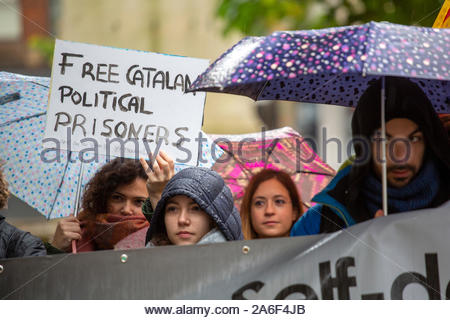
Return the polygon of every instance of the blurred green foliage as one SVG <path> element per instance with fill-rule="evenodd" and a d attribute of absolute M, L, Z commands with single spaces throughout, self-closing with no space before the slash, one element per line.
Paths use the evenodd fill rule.
<path fill-rule="evenodd" d="M 444 0 L 219 0 L 216 15 L 224 20 L 225 24 L 223 31 L 224 35 L 232 31 L 239 31 L 246 35 L 264 35 L 276 30 L 286 29 L 288 30 L 321 28 L 364 23 L 371 21 L 385 21 L 407 25 L 431 26 L 438 14 Z"/>
<path fill-rule="evenodd" d="M 55 44 L 55 39 L 51 37 L 38 35 L 32 35 L 28 40 L 28 45 L 33 49 L 39 52 L 44 58 L 50 67 L 52 66 L 52 61 Z"/>

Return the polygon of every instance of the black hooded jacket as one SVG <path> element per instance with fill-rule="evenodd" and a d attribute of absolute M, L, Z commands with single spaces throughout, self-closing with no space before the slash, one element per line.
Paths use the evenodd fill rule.
<path fill-rule="evenodd" d="M 437 207 L 450 199 L 450 148 L 448 136 L 431 103 L 419 86 L 405 78 L 391 77 L 385 77 L 386 98 L 385 111 L 385 122 L 395 118 L 407 118 L 417 124 L 424 136 L 426 148 L 424 161 L 432 160 L 437 165 L 440 181 L 440 189 L 429 207 Z M 355 143 L 356 158 L 348 175 L 341 178 L 331 190 L 327 190 L 328 195 L 346 207 L 356 223 L 373 218 L 373 214 L 368 209 L 364 198 L 361 193 L 363 182 L 372 169 L 372 164 L 370 140 L 375 131 L 381 127 L 381 78 L 371 84 L 361 97 L 354 113 L 352 121 L 352 136 L 365 143 Z M 319 232 L 333 232 L 345 227 L 345 223 L 336 215 L 330 207 L 323 205 L 321 211 L 322 218 Z"/>
<path fill-rule="evenodd" d="M 21 230 L 11 225 L 6 222 L 4 217 L 0 215 L 0 259 L 9 258 L 29 256 L 39 256 L 46 255 L 46 250 L 42 241 L 36 237 L 27 232 Z"/>

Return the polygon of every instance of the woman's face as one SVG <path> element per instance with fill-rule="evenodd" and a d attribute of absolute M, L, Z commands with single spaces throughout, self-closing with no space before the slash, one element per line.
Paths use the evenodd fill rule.
<path fill-rule="evenodd" d="M 210 217 L 199 207 L 195 201 L 188 197 L 183 195 L 177 195 L 168 200 L 165 209 L 165 224 L 168 237 L 171 243 L 175 245 L 186 245 L 195 244 L 207 233 L 211 230 L 212 221 Z"/>
<path fill-rule="evenodd" d="M 123 184 L 118 186 L 114 191 L 109 198 L 107 202 L 107 213 L 117 215 L 132 216 L 139 215 L 143 215 L 142 210 L 142 206 L 145 200 L 148 196 L 146 185 L 146 181 L 141 178 L 137 178 L 129 184 Z"/>
<path fill-rule="evenodd" d="M 251 206 L 251 218 L 252 226 L 259 238 L 278 237 L 287 237 L 294 222 L 296 221 L 298 214 L 294 209 L 287 189 L 276 179 L 273 178 L 260 184 L 253 195 Z"/>

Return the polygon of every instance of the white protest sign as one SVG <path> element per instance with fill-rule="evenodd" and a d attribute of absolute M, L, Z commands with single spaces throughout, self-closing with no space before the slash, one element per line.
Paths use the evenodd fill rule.
<path fill-rule="evenodd" d="M 198 154 L 198 138 L 202 123 L 205 98 L 205 93 L 183 93 L 203 70 L 209 65 L 208 60 L 107 47 L 95 45 L 56 40 L 52 70 L 51 87 L 44 143 L 44 147 L 70 150 L 88 154 L 100 154 L 133 158 L 144 157 L 160 149 L 165 151 L 177 162 L 196 166 Z"/>

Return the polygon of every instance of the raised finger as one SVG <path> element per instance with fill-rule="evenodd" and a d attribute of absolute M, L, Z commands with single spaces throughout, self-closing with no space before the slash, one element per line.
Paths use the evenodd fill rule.
<path fill-rule="evenodd" d="M 173 175 L 173 169 L 172 171 L 168 163 L 166 163 L 166 164 L 163 168 L 164 178 L 165 180 L 169 180 Z"/>
<path fill-rule="evenodd" d="M 147 175 L 148 176 L 152 171 L 149 166 L 147 162 L 144 158 L 141 158 L 139 159 L 142 166 Z"/>
<path fill-rule="evenodd" d="M 171 172 L 175 171 L 174 170 L 174 162 L 172 158 L 166 153 L 162 150 L 161 149 L 160 154 L 161 158 L 165 160 L 168 164 L 168 166 Z"/>
<path fill-rule="evenodd" d="M 164 178 L 166 179 L 171 177 L 170 174 L 170 170 L 169 163 L 166 161 L 160 156 L 158 156 L 157 159 L 158 164 L 160 168 L 161 169 L 164 176 L 160 178 Z"/>
<path fill-rule="evenodd" d="M 156 180 L 160 178 L 161 172 L 161 170 L 158 164 L 158 162 L 156 159 L 153 164 L 153 166 L 152 170 L 154 174 L 153 175 L 153 176 Z"/>

